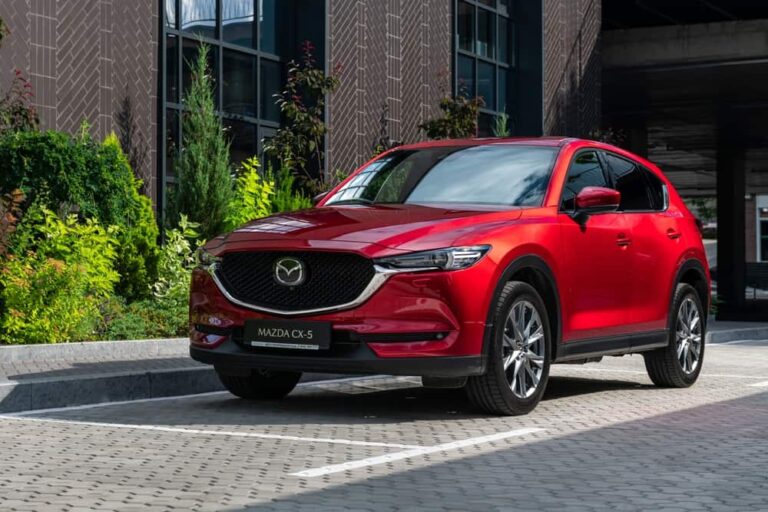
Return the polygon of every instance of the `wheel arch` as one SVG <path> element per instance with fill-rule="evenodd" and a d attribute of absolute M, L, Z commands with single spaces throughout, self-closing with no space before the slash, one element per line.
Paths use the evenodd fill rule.
<path fill-rule="evenodd" d="M 704 308 L 705 312 L 703 321 L 706 325 L 708 315 L 711 304 L 710 291 L 709 284 L 705 267 L 698 259 L 691 258 L 686 260 L 678 267 L 669 299 L 669 308 L 668 325 L 671 320 L 672 311 L 671 311 L 677 285 L 684 283 L 690 285 L 695 289 Z"/>
<path fill-rule="evenodd" d="M 541 296 L 547 308 L 547 314 L 552 335 L 552 360 L 557 359 L 562 333 L 562 318 L 559 291 L 554 273 L 546 262 L 540 256 L 528 254 L 514 259 L 506 268 L 501 275 L 494 290 L 488 310 L 483 343 L 483 357 L 487 360 L 493 334 L 495 311 L 497 303 L 505 285 L 511 281 L 522 281 L 534 287 Z"/>

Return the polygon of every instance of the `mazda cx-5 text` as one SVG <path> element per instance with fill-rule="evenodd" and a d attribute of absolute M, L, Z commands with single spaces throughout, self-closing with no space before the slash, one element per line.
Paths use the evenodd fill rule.
<path fill-rule="evenodd" d="M 199 250 L 190 290 L 191 357 L 214 366 L 226 388 L 240 398 L 275 399 L 290 393 L 304 372 L 418 375 L 428 387 L 464 387 L 473 404 L 490 413 L 522 414 L 532 410 L 545 392 L 551 363 L 595 362 L 603 356 L 642 353 L 649 376 L 658 386 L 685 387 L 694 383 L 702 368 L 710 289 L 709 272 L 698 224 L 666 177 L 652 163 L 613 146 L 577 139 L 534 138 L 430 142 L 394 148 L 363 166 L 309 209 L 256 220 L 213 240 Z"/>

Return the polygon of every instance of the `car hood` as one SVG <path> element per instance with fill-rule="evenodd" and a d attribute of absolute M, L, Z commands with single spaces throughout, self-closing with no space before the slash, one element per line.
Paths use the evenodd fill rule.
<path fill-rule="evenodd" d="M 253 249 L 255 244 L 262 248 L 279 249 L 309 248 L 324 249 L 343 249 L 369 253 L 379 252 L 383 248 L 391 249 L 395 252 L 423 250 L 451 246 L 455 240 L 478 229 L 507 223 L 520 217 L 522 210 L 490 208 L 484 205 L 439 206 L 399 205 L 359 205 L 323 207 L 275 215 L 251 222 L 226 235 L 212 240 L 206 248 L 214 253 Z"/>

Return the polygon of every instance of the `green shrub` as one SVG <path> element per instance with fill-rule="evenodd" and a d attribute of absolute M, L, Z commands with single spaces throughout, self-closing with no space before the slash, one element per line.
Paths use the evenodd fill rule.
<path fill-rule="evenodd" d="M 120 247 L 116 265 L 121 280 L 116 287 L 117 293 L 129 301 L 151 297 L 151 287 L 157 278 L 157 269 L 159 254 L 158 242 L 159 231 L 150 199 L 139 192 L 142 185 L 139 180 L 133 179 L 133 186 L 130 191 L 131 203 L 122 222 L 118 237 Z M 111 134 L 105 140 L 101 147 L 104 158 L 109 158 L 113 168 L 118 168 L 122 174 L 129 173 L 134 176 L 127 158 L 122 150 L 117 135 Z"/>
<path fill-rule="evenodd" d="M 295 177 L 287 166 L 282 166 L 279 170 L 277 176 L 268 167 L 266 179 L 271 182 L 275 183 L 275 190 L 272 199 L 272 213 L 277 213 L 294 211 L 313 207 L 312 199 L 306 196 L 300 188 L 295 187 Z"/>
<path fill-rule="evenodd" d="M 477 122 L 480 108 L 484 106 L 484 99 L 477 97 L 471 99 L 467 97 L 466 88 L 462 85 L 459 90 L 459 94 L 455 96 L 445 92 L 438 105 L 441 112 L 441 116 L 422 123 L 419 128 L 423 130 L 429 139 L 461 139 L 477 136 Z"/>
<path fill-rule="evenodd" d="M 274 181 L 268 178 L 262 178 L 258 172 L 259 160 L 255 157 L 251 157 L 243 162 L 236 179 L 234 189 L 234 193 L 229 205 L 225 226 L 225 231 L 230 231 L 252 220 L 270 215 L 272 211 L 272 200 L 275 189 Z"/>
<path fill-rule="evenodd" d="M 96 219 L 103 226 L 115 225 L 120 227 L 118 268 L 122 277 L 116 288 L 120 294 L 131 300 L 149 296 L 151 283 L 156 279 L 158 229 L 154 217 L 150 200 L 139 193 L 141 183 L 136 180 L 115 136 L 111 134 L 103 144 L 97 144 L 85 131 L 76 137 L 54 131 L 10 133 L 0 137 L 0 194 L 8 193 L 18 188 L 24 192 L 27 205 L 37 202 L 56 212 L 75 212 L 82 218 Z"/>
<path fill-rule="evenodd" d="M 183 147 L 176 163 L 177 182 L 169 206 L 169 225 L 175 225 L 183 215 L 200 225 L 200 232 L 207 240 L 223 232 L 233 188 L 229 160 L 229 145 L 219 117 L 216 112 L 214 98 L 214 83 L 208 68 L 209 47 L 201 43 L 197 59 L 191 63 L 192 79 L 189 89 L 183 100 L 186 109 L 182 118 Z"/>
<path fill-rule="evenodd" d="M 121 308 L 107 327 L 106 334 L 106 339 L 146 339 L 184 336 L 188 335 L 188 309 L 186 305 L 171 307 L 160 307 L 154 299 L 135 302 Z"/>
<path fill-rule="evenodd" d="M 191 272 L 195 265 L 194 251 L 197 247 L 190 240 L 196 241 L 198 239 L 197 224 L 189 222 L 186 216 L 181 216 L 179 227 L 166 231 L 166 242 L 161 250 L 158 267 L 159 273 L 158 279 L 153 288 L 154 299 L 161 307 L 174 308 L 187 308 L 188 302 L 191 277 Z"/>
<path fill-rule="evenodd" d="M 104 228 L 92 219 L 79 224 L 76 216 L 70 214 L 63 220 L 46 208 L 35 203 L 28 211 L 13 237 L 12 252 L 6 259 L 0 277 L 0 301 L 4 305 L 0 314 L 0 341 L 7 343 L 50 343 L 62 341 L 79 341 L 96 338 L 101 327 L 102 313 L 112 302 L 113 289 L 119 278 L 114 268 L 117 244 L 115 227 Z"/>

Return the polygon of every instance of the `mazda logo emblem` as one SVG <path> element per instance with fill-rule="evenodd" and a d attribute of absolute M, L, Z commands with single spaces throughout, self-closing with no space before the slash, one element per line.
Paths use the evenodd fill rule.
<path fill-rule="evenodd" d="M 305 266 L 300 260 L 290 257 L 285 257 L 277 260 L 274 265 L 274 276 L 277 283 L 286 286 L 297 286 L 302 284 L 306 278 Z"/>

